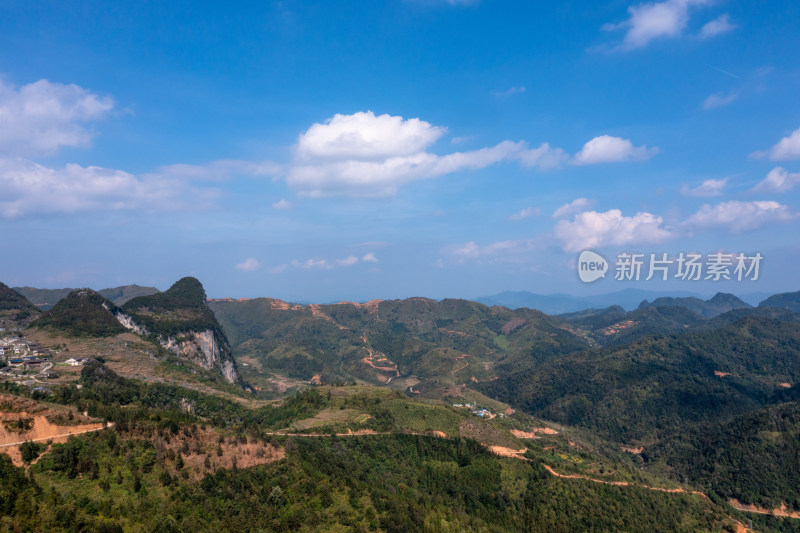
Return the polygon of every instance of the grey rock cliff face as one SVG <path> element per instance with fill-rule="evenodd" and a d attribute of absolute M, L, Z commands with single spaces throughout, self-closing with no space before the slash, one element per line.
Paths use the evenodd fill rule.
<path fill-rule="evenodd" d="M 157 339 L 160 345 L 173 354 L 208 370 L 216 370 L 220 372 L 227 382 L 234 384 L 240 380 L 230 353 L 220 349 L 220 345 L 213 330 L 209 329 L 200 332 L 188 331 L 177 336 Z M 145 336 L 150 334 L 145 328 L 135 322 L 134 318 L 119 311 L 115 316 L 122 326 L 136 334 Z"/>
<path fill-rule="evenodd" d="M 217 369 L 229 383 L 235 383 L 238 379 L 238 375 L 230 357 L 223 357 L 219 345 L 212 329 L 199 332 L 189 332 L 178 337 L 170 337 L 164 340 L 159 339 L 162 346 L 173 354 L 186 359 L 208 370 Z"/>

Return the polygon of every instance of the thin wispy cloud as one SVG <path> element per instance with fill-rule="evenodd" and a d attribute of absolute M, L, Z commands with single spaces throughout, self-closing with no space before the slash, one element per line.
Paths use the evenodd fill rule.
<path fill-rule="evenodd" d="M 513 214 L 509 216 L 509 219 L 514 221 L 523 220 L 536 216 L 540 215 L 541 212 L 539 208 L 528 207 L 523 209 L 519 212 Z"/>
<path fill-rule="evenodd" d="M 709 67 L 719 72 L 735 79 L 740 79 L 740 76 L 739 76 L 728 71 L 712 65 L 709 65 Z"/>
<path fill-rule="evenodd" d="M 595 202 L 594 200 L 581 197 L 556 209 L 552 216 L 553 219 L 567 217 L 575 213 L 587 210 L 593 206 Z"/>
<path fill-rule="evenodd" d="M 738 233 L 759 228 L 768 224 L 788 222 L 797 219 L 797 214 L 793 213 L 787 206 L 774 201 L 754 201 L 750 202 L 736 201 L 727 201 L 715 205 L 707 204 L 703 205 L 698 211 L 687 219 L 684 224 L 691 228 L 722 228 L 734 233 Z"/>
<path fill-rule="evenodd" d="M 717 36 L 734 30 L 737 26 L 730 22 L 730 18 L 728 14 L 724 14 L 702 26 L 699 37 L 705 39 Z"/>
<path fill-rule="evenodd" d="M 757 151 L 752 153 L 750 157 L 757 158 L 768 158 L 772 160 L 791 160 L 800 158 L 800 127 L 789 135 L 783 138 L 768 150 L 764 151 Z"/>
<path fill-rule="evenodd" d="M 610 31 L 625 30 L 625 36 L 622 43 L 618 48 L 624 50 L 631 50 L 643 47 L 656 40 L 681 37 L 689 21 L 690 9 L 710 4 L 711 0 L 667 0 L 660 2 L 651 2 L 628 7 L 629 18 L 619 23 L 610 23 L 603 26 L 603 30 Z"/>
<path fill-rule="evenodd" d="M 491 94 L 497 98 L 506 98 L 515 95 L 522 94 L 526 92 L 526 86 L 513 86 L 508 89 L 500 91 L 495 91 Z"/>
<path fill-rule="evenodd" d="M 710 95 L 704 100 L 703 105 L 703 109 L 707 110 L 726 106 L 730 104 L 735 101 L 737 97 L 735 93 L 715 93 Z"/>
<path fill-rule="evenodd" d="M 161 166 L 153 172 L 146 174 L 146 177 L 154 179 L 177 179 L 191 181 L 226 181 L 238 177 L 270 177 L 277 176 L 281 171 L 281 165 L 270 161 L 252 161 L 228 159 L 209 161 L 203 165 L 191 164 L 176 164 Z"/>
<path fill-rule="evenodd" d="M 706 180 L 700 185 L 694 188 L 690 188 L 687 184 L 682 184 L 680 191 L 683 196 L 703 197 L 709 197 L 722 195 L 728 181 L 728 177 L 721 179 L 712 179 Z"/>
<path fill-rule="evenodd" d="M 442 251 L 443 256 L 456 263 L 472 262 L 485 263 L 511 263 L 520 261 L 520 257 L 534 250 L 536 245 L 533 239 L 521 239 L 519 240 L 505 240 L 484 245 L 480 245 L 472 241 L 461 244 L 457 244 L 445 247 Z"/>
<path fill-rule="evenodd" d="M 284 264 L 269 269 L 269 273 L 276 274 L 281 273 L 285 271 L 289 268 L 305 270 L 330 270 L 357 266 L 360 262 L 374 264 L 379 263 L 378 259 L 373 252 L 368 252 L 360 258 L 351 254 L 345 257 L 337 259 L 331 259 L 315 257 L 303 260 L 296 259 Z"/>
<path fill-rule="evenodd" d="M 236 269 L 246 272 L 253 272 L 258 270 L 261 266 L 260 262 L 254 258 L 247 258 L 242 262 L 236 265 Z"/>
<path fill-rule="evenodd" d="M 766 177 L 752 189 L 756 192 L 786 192 L 792 189 L 796 186 L 800 186 L 800 172 L 795 173 L 791 173 L 781 167 L 776 167 L 770 171 Z"/>

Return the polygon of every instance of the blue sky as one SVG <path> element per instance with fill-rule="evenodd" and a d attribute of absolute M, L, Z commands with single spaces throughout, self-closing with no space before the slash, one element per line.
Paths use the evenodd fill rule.
<path fill-rule="evenodd" d="M 799 289 L 800 169 L 800 5 L 795 0 L 747 2 L 691 0 L 535 3 L 494 0 L 399 0 L 384 2 L 259 2 L 232 4 L 193 2 L 0 2 L 0 225 L 7 250 L 0 260 L 0 280 L 10 285 L 104 287 L 135 283 L 165 288 L 182 275 L 196 275 L 212 297 L 277 297 L 301 302 L 411 297 L 474 297 L 506 290 L 591 294 L 627 288 L 746 293 Z M 588 285 L 577 280 L 575 259 L 584 248 L 597 251 L 612 261 L 623 252 L 666 253 L 673 261 L 682 252 L 763 255 L 758 281 L 680 281 L 615 281 L 612 275 Z"/>

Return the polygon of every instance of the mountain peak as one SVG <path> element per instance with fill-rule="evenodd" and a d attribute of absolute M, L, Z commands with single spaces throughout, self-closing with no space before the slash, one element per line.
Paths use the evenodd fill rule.
<path fill-rule="evenodd" d="M 76 337 L 86 336 L 93 337 L 103 337 L 110 336 L 125 332 L 125 328 L 121 326 L 113 314 L 117 309 L 114 304 L 92 289 L 86 288 L 72 291 L 32 324 L 40 328 L 54 329 Z"/>

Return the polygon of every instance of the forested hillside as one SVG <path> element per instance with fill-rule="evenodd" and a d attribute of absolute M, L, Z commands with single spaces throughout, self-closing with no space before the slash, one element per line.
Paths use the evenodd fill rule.
<path fill-rule="evenodd" d="M 642 531 L 654 526 L 669 531 L 733 531 L 739 517 L 723 504 L 694 494 L 665 492 L 634 483 L 610 484 L 554 476 L 546 465 L 575 462 L 545 455 L 532 459 L 499 457 L 475 439 L 407 434 L 400 426 L 390 434 L 290 436 L 274 431 L 343 401 L 368 406 L 371 396 L 330 397 L 314 390 L 298 395 L 278 407 L 247 408 L 235 403 L 164 385 L 147 385 L 119 378 L 99 364 L 93 364 L 84 369 L 80 390 L 73 386 L 55 390 L 52 400 L 82 409 L 115 425 L 73 438 L 63 444 L 26 446 L 24 462 L 33 466 L 15 467 L 6 456 L 0 456 L 0 492 L 3 515 L 0 521 L 5 529 L 36 531 L 100 530 L 198 531 L 202 530 L 245 531 L 267 528 L 276 531 L 314 531 L 336 529 L 363 531 L 571 531 L 588 529 Z M 426 404 L 395 396 L 399 408 L 424 409 Z"/>
<path fill-rule="evenodd" d="M 230 300 L 213 300 L 208 303 L 230 338 L 235 356 L 246 361 L 264 373 L 275 372 L 308 382 L 315 376 L 322 382 L 361 380 L 375 384 L 410 383 L 417 391 L 460 383 L 491 380 L 519 368 L 532 366 L 556 356 L 591 346 L 567 321 L 532 310 L 511 311 L 501 307 L 491 307 L 464 300 L 444 300 L 440 302 L 422 298 L 370 302 L 366 304 L 294 305 L 274 299 Z M 250 372 L 248 379 L 258 381 L 259 375 Z"/>

